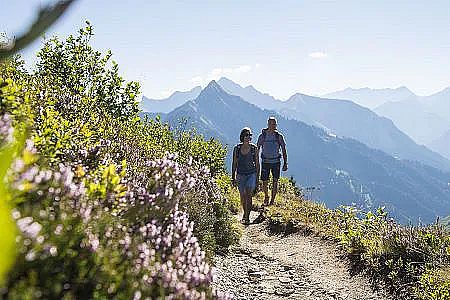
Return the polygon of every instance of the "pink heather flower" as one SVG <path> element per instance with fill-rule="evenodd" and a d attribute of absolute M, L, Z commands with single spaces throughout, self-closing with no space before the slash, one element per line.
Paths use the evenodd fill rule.
<path fill-rule="evenodd" d="M 13 142 L 13 133 L 12 120 L 9 114 L 5 114 L 2 116 L 0 116 L 0 147 L 2 142 L 9 143 Z"/>
<path fill-rule="evenodd" d="M 17 220 L 17 225 L 22 232 L 28 236 L 32 238 L 35 238 L 39 233 L 43 226 L 36 222 L 33 222 L 33 218 L 31 217 L 26 217 Z"/>

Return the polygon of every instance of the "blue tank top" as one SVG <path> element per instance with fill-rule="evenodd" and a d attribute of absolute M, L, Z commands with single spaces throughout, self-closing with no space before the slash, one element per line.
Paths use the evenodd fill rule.
<path fill-rule="evenodd" d="M 247 154 L 243 154 L 241 151 L 241 147 L 236 147 L 236 151 L 239 151 L 238 155 L 237 168 L 237 173 L 243 175 L 248 175 L 256 172 L 256 164 L 255 160 L 254 153 L 251 148 L 249 150 Z M 256 149 L 256 145 L 250 145 L 250 147 L 255 147 Z"/>

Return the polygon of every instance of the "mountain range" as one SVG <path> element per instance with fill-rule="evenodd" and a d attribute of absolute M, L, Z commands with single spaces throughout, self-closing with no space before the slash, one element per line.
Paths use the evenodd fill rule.
<path fill-rule="evenodd" d="M 397 127 L 413 139 L 417 143 L 424 145 L 433 150 L 450 159 L 450 139 L 447 133 L 450 129 L 450 86 L 437 93 L 427 96 L 417 96 L 410 91 L 398 92 L 399 89 L 385 89 L 383 93 L 378 90 L 364 89 L 364 95 L 361 95 L 360 90 L 346 89 L 344 93 L 334 93 L 330 95 L 343 99 L 348 99 L 356 103 L 360 103 L 371 99 L 373 103 L 383 103 L 376 107 L 370 107 L 378 114 L 392 120 Z M 364 98 L 364 101 L 359 100 Z"/>
<path fill-rule="evenodd" d="M 414 97 L 409 99 L 397 102 L 388 102 L 376 108 L 375 112 L 392 120 L 396 125 L 399 128 L 413 138 L 418 143 L 425 145 L 429 145 L 442 136 L 450 127 L 450 122 L 430 111 L 427 111 L 421 101 L 416 97 Z"/>
<path fill-rule="evenodd" d="M 190 90 L 182 92 L 178 91 L 174 92 L 170 97 L 163 99 L 151 99 L 144 96 L 143 97 L 140 103 L 140 107 L 142 111 L 147 112 L 160 112 L 167 113 L 171 111 L 177 107 L 185 103 L 186 101 L 195 99 L 200 93 L 202 89 L 199 85 Z"/>
<path fill-rule="evenodd" d="M 263 109 L 276 110 L 284 106 L 284 102 L 275 98 L 269 94 L 260 92 L 251 85 L 246 87 L 243 87 L 229 79 L 222 76 L 217 82 L 224 90 L 230 94 L 239 96 L 244 99 L 248 102 L 253 104 Z"/>
<path fill-rule="evenodd" d="M 217 83 L 228 93 L 238 96 L 262 109 L 272 109 L 286 117 L 298 120 L 324 129 L 331 134 L 355 139 L 372 148 L 381 150 L 395 157 L 403 159 L 415 160 L 446 171 L 450 171 L 450 162 L 448 158 L 443 157 L 440 153 L 446 154 L 450 152 L 450 148 L 445 142 L 445 137 L 441 137 L 444 132 L 436 130 L 432 138 L 435 144 L 428 143 L 430 148 L 418 144 L 400 129 L 389 119 L 378 115 L 369 109 L 361 106 L 349 100 L 333 99 L 314 97 L 298 93 L 292 96 L 286 101 L 281 101 L 266 93 L 259 92 L 252 86 L 243 87 L 227 78 L 222 77 Z M 355 97 L 363 92 L 365 97 L 369 97 L 371 92 L 373 92 L 372 98 L 379 102 L 382 100 L 376 97 L 387 96 L 387 99 L 392 99 L 396 96 L 410 97 L 413 93 L 405 88 L 376 90 L 368 89 L 347 89 L 345 94 L 351 98 Z M 166 112 L 198 95 L 200 87 L 197 87 L 188 92 L 177 92 L 167 99 L 161 100 L 153 100 L 153 102 L 166 103 L 167 107 L 158 110 L 159 106 L 153 104 L 151 112 Z M 411 108 L 411 113 L 400 113 L 397 120 L 402 117 L 414 126 L 416 121 L 417 109 L 406 106 L 406 109 Z M 428 128 L 439 122 L 437 116 L 424 125 L 418 127 L 417 131 L 422 131 L 425 136 L 430 135 Z M 388 102 L 383 105 L 403 105 L 403 100 L 394 102 Z M 351 96 L 353 90 L 356 96 Z M 389 95 L 389 91 L 394 94 Z M 432 148 L 435 152 L 428 149 Z"/>
<path fill-rule="evenodd" d="M 395 102 L 404 100 L 411 97 L 416 95 L 406 87 L 403 86 L 398 88 L 392 89 L 394 88 L 377 89 L 363 88 L 355 89 L 351 88 L 347 88 L 343 90 L 330 93 L 323 95 L 324 98 L 351 100 L 359 105 L 366 107 L 370 109 L 373 109 L 385 103 L 390 102 Z"/>
<path fill-rule="evenodd" d="M 446 132 L 429 144 L 429 147 L 434 150 L 440 153 L 442 153 L 445 157 L 450 158 L 450 129 L 446 131 Z"/>
<path fill-rule="evenodd" d="M 192 126 L 207 137 L 216 137 L 230 148 L 238 142 L 239 133 L 242 127 L 249 126 L 257 132 L 266 124 L 269 114 L 277 117 L 280 129 L 285 136 L 288 145 L 289 161 L 289 170 L 287 175 L 291 175 L 304 187 L 313 185 L 320 188 L 317 200 L 326 203 L 330 208 L 353 203 L 364 209 L 373 209 L 379 206 L 386 206 L 392 215 L 402 222 L 413 221 L 433 222 L 436 216 L 450 216 L 450 191 L 449 186 L 450 174 L 418 162 L 399 159 L 389 155 L 382 151 L 373 149 L 354 139 L 337 136 L 321 128 L 307 124 L 298 120 L 286 118 L 278 112 L 265 110 L 250 103 L 238 96 L 229 94 L 217 82 L 213 81 L 193 100 L 189 100 L 169 113 L 161 115 L 162 120 L 167 121 L 175 127 L 181 118 L 188 119 L 188 126 Z"/>
<path fill-rule="evenodd" d="M 217 82 L 226 91 L 262 108 L 275 110 L 286 117 L 298 120 L 324 129 L 331 134 L 355 139 L 372 148 L 381 150 L 395 157 L 412 160 L 420 161 L 431 166 L 450 172 L 450 161 L 439 154 L 421 145 L 416 144 L 410 137 L 396 127 L 392 121 L 384 117 L 380 117 L 376 113 L 349 100 L 331 99 L 310 96 L 298 93 L 292 96 L 286 101 L 280 101 L 269 95 L 261 93 L 251 86 L 244 88 L 228 79 L 222 78 Z"/>

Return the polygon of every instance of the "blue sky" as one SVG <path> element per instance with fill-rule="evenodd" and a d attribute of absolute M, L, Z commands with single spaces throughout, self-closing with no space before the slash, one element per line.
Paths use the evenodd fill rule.
<path fill-rule="evenodd" d="M 365 87 L 378 88 L 406 86 L 419 95 L 428 95 L 450 86 L 450 20 L 447 16 L 450 9 L 450 2 L 442 0 L 378 1 L 349 0 L 333 1 L 247 1 L 243 0 L 203 1 L 134 1 L 78 0 L 47 34 L 63 36 L 76 32 L 88 18 L 94 27 L 95 35 L 93 45 L 101 50 L 111 49 L 123 75 L 128 80 L 137 80 L 142 84 L 142 93 L 151 98 L 162 98 L 176 90 L 187 90 L 199 84 L 204 85 L 210 80 L 225 76 L 245 86 L 251 84 L 261 91 L 269 93 L 282 99 L 298 92 L 314 95 L 319 95 L 348 87 Z M 0 30 L 12 34 L 21 32 L 29 26 L 37 13 L 39 6 L 53 1 L 23 0 L 5 1 L 0 12 Z M 38 40 L 22 54 L 27 61 L 31 63 L 43 40 Z"/>

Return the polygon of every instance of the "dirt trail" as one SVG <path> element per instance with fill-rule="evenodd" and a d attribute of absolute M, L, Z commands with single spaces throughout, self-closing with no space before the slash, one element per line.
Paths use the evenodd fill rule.
<path fill-rule="evenodd" d="M 227 291 L 234 294 L 234 299 L 335 299 L 357 300 L 368 299 L 378 300 L 391 298 L 381 291 L 373 291 L 368 279 L 360 275 L 350 275 L 348 262 L 340 258 L 342 254 L 333 243 L 327 242 L 315 236 L 305 236 L 301 233 L 296 233 L 286 236 L 268 234 L 267 229 L 267 223 L 253 224 L 245 228 L 244 232 L 239 245 L 233 248 L 227 256 L 217 256 L 216 263 L 216 277 L 213 285 L 221 291 Z M 258 215 L 252 211 L 251 219 L 255 219 Z"/>

